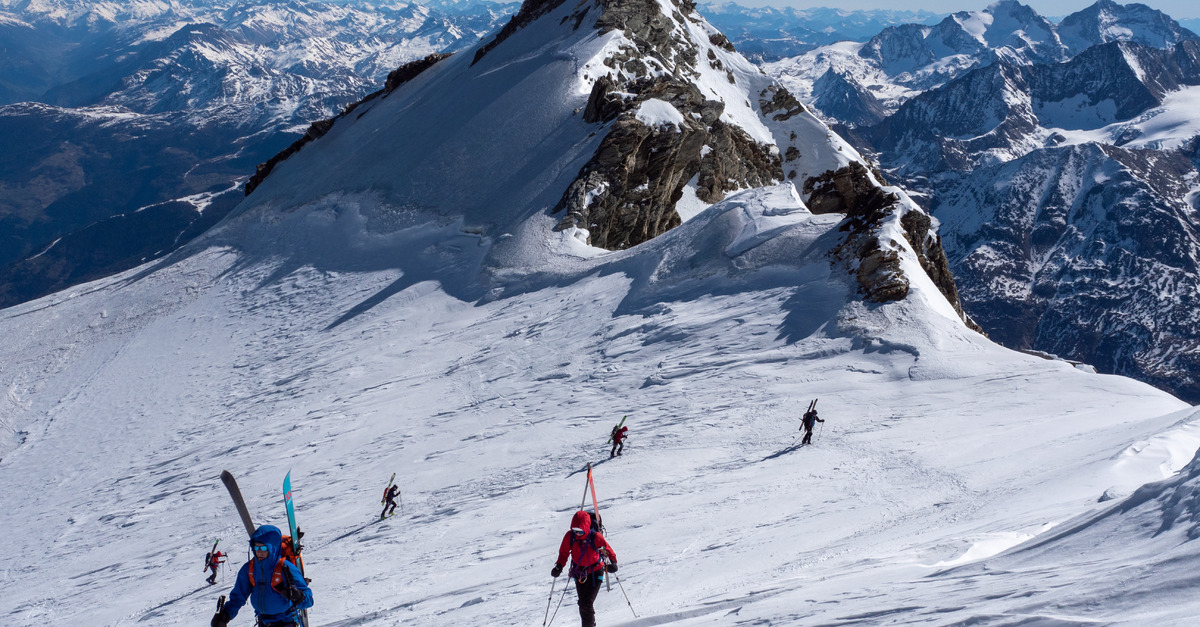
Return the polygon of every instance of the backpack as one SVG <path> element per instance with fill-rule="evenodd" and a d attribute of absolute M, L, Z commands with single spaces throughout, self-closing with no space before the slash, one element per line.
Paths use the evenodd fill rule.
<path fill-rule="evenodd" d="M 602 522 L 602 518 L 595 512 L 593 511 L 588 513 L 590 520 L 590 525 L 591 533 L 604 533 L 605 529 Z"/>
<path fill-rule="evenodd" d="M 282 557 L 275 564 L 269 584 L 272 589 L 286 597 L 286 594 L 280 593 L 279 585 L 285 582 L 285 570 L 284 563 L 287 559 Z M 256 563 L 257 559 L 252 557 L 248 571 L 248 577 L 251 587 L 256 586 L 255 577 Z"/>

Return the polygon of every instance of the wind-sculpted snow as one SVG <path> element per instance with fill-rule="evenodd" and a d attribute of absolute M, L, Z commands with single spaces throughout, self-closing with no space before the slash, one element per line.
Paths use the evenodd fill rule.
<path fill-rule="evenodd" d="M 1055 624 L 1144 624 L 1185 625 L 1194 618 L 1194 608 L 1168 603 L 1145 603 L 1144 599 L 1171 598 L 1173 586 L 1190 586 L 1195 579 L 1190 567 L 1199 556 L 1195 539 L 1200 538 L 1200 457 L 1166 480 L 1145 485 L 1126 498 L 1107 504 L 1102 510 L 1067 521 L 999 556 L 972 565 L 949 568 L 926 579 L 907 593 L 915 597 L 938 593 L 949 603 L 972 601 L 960 591 L 982 585 L 990 591 L 990 602 L 972 607 L 978 623 L 1003 622 L 1005 616 L 1022 616 L 1030 620 L 1043 618 Z M 1062 584 L 1088 578 L 1088 590 L 1083 595 L 1077 585 Z M 1194 411 L 1181 412 L 1182 419 L 1195 419 Z"/>
<path fill-rule="evenodd" d="M 0 460 L 0 518 L 10 586 L 0 605 L 7 624 L 194 624 L 231 584 L 231 569 L 210 589 L 192 569 L 217 536 L 239 562 L 242 528 L 216 475 L 224 468 L 236 473 L 257 523 L 282 520 L 278 482 L 290 468 L 320 624 L 526 625 L 545 609 L 548 567 L 579 493 L 582 465 L 593 461 L 609 538 L 621 556 L 621 582 L 644 621 L 824 621 L 898 611 L 900 616 L 954 620 L 999 602 L 944 603 L 941 589 L 914 600 L 935 563 L 958 559 L 980 534 L 1032 530 L 1087 510 L 1112 484 L 1110 457 L 1133 441 L 1178 427 L 1180 402 L 1141 384 L 1003 350 L 963 327 L 931 282 L 913 273 L 916 296 L 876 307 L 858 301 L 851 279 L 833 272 L 827 258 L 841 218 L 806 212 L 788 185 L 736 194 L 660 237 L 624 252 L 602 252 L 545 230 L 483 235 L 452 216 L 392 205 L 379 195 L 346 193 L 298 202 L 281 211 L 247 210 L 161 263 L 6 311 L 0 321 L 8 396 L 0 415 L 13 431 Z M 815 396 L 827 421 L 811 447 L 793 446 L 798 408 Z M 397 517 L 377 523 L 378 489 L 396 471 L 405 506 Z M 607 429 L 625 413 L 633 430 L 623 457 L 609 462 L 601 449 Z M 611 625 L 632 618 L 618 594 L 599 600 L 600 620 Z M 1183 592 L 1151 597 L 1156 606 L 1194 602 Z M 1076 594 L 1086 597 L 1088 579 L 1071 570 Z"/>

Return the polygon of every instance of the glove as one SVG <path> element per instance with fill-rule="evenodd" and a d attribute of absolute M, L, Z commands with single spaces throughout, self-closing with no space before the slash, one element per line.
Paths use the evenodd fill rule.
<path fill-rule="evenodd" d="M 556 564 L 552 569 L 551 574 L 554 579 L 561 575 L 562 571 L 562 566 Z"/>
<path fill-rule="evenodd" d="M 605 570 L 610 573 L 614 573 L 618 571 L 618 566 L 616 562 L 611 562 L 605 565 Z"/>
<path fill-rule="evenodd" d="M 228 616 L 225 614 L 224 610 L 215 613 L 211 621 L 210 627 L 227 627 L 229 620 Z"/>
<path fill-rule="evenodd" d="M 305 599 L 304 592 L 297 587 L 293 586 L 289 586 L 285 588 L 285 595 L 292 604 L 301 604 Z"/>

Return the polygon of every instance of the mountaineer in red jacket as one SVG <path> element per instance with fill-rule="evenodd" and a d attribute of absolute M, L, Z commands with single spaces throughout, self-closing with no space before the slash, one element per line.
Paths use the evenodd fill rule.
<path fill-rule="evenodd" d="M 551 572 L 553 577 L 559 577 L 569 555 L 571 559 L 570 577 L 575 580 L 582 627 L 595 627 L 595 611 L 593 605 L 602 585 L 605 571 L 612 573 L 617 571 L 617 559 L 615 552 L 600 533 L 592 528 L 592 519 L 587 511 L 576 511 L 572 519 L 571 530 L 565 534 L 561 544 L 558 558 Z"/>
<path fill-rule="evenodd" d="M 610 452 L 610 459 L 615 456 L 619 456 L 623 450 L 623 442 L 630 427 L 620 426 L 618 427 L 614 427 L 611 434 L 611 439 L 613 443 L 612 449 Z"/>

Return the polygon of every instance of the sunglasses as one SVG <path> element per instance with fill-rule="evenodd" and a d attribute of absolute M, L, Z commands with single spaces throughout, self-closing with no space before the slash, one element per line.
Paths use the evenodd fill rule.
<path fill-rule="evenodd" d="M 268 551 L 268 546 L 264 544 L 252 544 L 252 550 L 257 551 Z"/>

